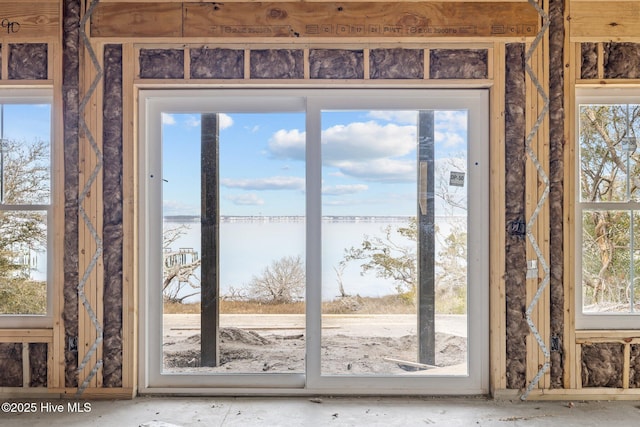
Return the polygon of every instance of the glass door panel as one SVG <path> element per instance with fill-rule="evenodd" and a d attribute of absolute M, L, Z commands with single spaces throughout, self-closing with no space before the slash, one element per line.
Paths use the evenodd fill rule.
<path fill-rule="evenodd" d="M 321 112 L 322 133 L 322 304 L 321 375 L 328 375 L 453 375 L 468 375 L 467 328 L 467 134 L 468 114 L 466 110 L 325 110 Z"/>
<path fill-rule="evenodd" d="M 304 137 L 305 115 L 301 113 L 181 113 L 162 115 L 163 306 L 162 371 L 166 374 L 195 373 L 256 374 L 304 372 L 305 359 L 305 144 Z"/>

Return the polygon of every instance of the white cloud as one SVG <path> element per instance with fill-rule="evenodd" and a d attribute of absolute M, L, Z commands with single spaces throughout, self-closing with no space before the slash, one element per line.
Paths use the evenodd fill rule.
<path fill-rule="evenodd" d="M 344 174 L 362 179 L 366 181 L 389 182 L 410 182 L 416 180 L 416 166 L 414 161 L 407 161 L 383 158 L 381 159 L 376 159 L 366 162 L 341 162 L 336 165 Z"/>
<path fill-rule="evenodd" d="M 193 128 L 193 127 L 197 127 L 200 126 L 201 121 L 199 116 L 198 116 L 191 115 L 186 117 L 184 122 L 185 126 Z"/>
<path fill-rule="evenodd" d="M 220 130 L 223 130 L 228 128 L 232 126 L 233 125 L 233 121 L 232 117 L 224 113 L 220 113 L 218 118 L 219 122 L 219 126 Z"/>
<path fill-rule="evenodd" d="M 257 195 L 253 193 L 248 193 L 250 194 L 230 195 L 225 196 L 225 199 L 230 201 L 236 205 L 251 206 L 255 206 L 264 205 L 264 200 Z"/>
<path fill-rule="evenodd" d="M 322 188 L 322 194 L 327 195 L 341 195 L 354 194 L 362 192 L 368 190 L 368 186 L 363 184 L 356 184 L 352 185 L 344 185 L 326 186 Z"/>
<path fill-rule="evenodd" d="M 303 190 L 305 187 L 305 182 L 304 178 L 289 176 L 276 176 L 272 177 L 251 179 L 221 179 L 221 185 L 228 188 L 235 188 L 247 190 Z"/>
<path fill-rule="evenodd" d="M 434 136 L 436 143 L 444 143 L 444 148 L 452 148 L 459 147 L 464 148 L 466 142 L 462 135 L 458 133 L 454 133 L 448 132 L 444 133 L 436 131 Z"/>
<path fill-rule="evenodd" d="M 373 121 L 368 122 L 356 122 L 345 125 L 336 125 L 323 131 L 322 140 L 323 160 L 327 163 L 339 162 L 344 160 L 351 161 L 359 161 L 383 158 L 404 156 L 416 148 L 417 140 L 414 126 L 400 126 L 393 124 L 382 125 Z"/>
<path fill-rule="evenodd" d="M 408 110 L 403 111 L 402 110 L 398 111 L 370 111 L 368 116 L 375 119 L 379 119 L 391 122 L 414 125 L 414 127 L 417 123 L 418 117 L 418 112 L 415 110 Z"/>
<path fill-rule="evenodd" d="M 298 160 L 305 160 L 305 146 L 306 132 L 302 132 L 297 129 L 287 130 L 281 129 L 274 133 L 268 142 L 269 151 L 274 157 L 279 158 Z"/>
<path fill-rule="evenodd" d="M 393 124 L 381 125 L 373 121 L 368 122 L 356 122 L 345 125 L 337 125 L 322 131 L 322 147 L 323 163 L 328 164 L 342 160 L 357 161 L 387 157 L 396 157 L 405 155 L 416 148 L 416 139 L 415 126 L 400 126 Z M 269 150 L 274 157 L 299 160 L 304 160 L 305 154 L 305 133 L 293 128 L 293 130 L 278 130 L 269 141 Z"/>
<path fill-rule="evenodd" d="M 176 121 L 174 115 L 165 113 L 162 113 L 161 117 L 162 121 L 162 124 L 167 125 L 175 125 L 176 123 Z"/>

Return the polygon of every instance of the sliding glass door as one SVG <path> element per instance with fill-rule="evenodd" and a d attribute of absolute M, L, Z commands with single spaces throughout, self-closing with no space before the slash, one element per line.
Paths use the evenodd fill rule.
<path fill-rule="evenodd" d="M 479 393 L 487 390 L 488 292 L 488 168 L 487 95 L 485 91 L 325 90 L 282 90 L 150 91 L 141 92 L 141 237 L 144 242 L 141 301 L 145 322 L 141 351 L 145 361 L 141 382 L 148 391 L 167 388 L 189 390 L 209 389 L 270 393 L 274 390 L 343 393 Z"/>

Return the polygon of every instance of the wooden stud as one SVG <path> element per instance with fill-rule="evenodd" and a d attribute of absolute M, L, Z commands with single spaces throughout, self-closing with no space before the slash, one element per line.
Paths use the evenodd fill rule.
<path fill-rule="evenodd" d="M 582 370 L 582 357 L 581 353 L 582 347 L 580 344 L 575 344 L 575 356 L 574 363 L 575 369 L 575 379 L 574 377 L 575 384 L 575 389 L 579 390 L 582 389 L 582 380 L 581 376 Z"/>
<path fill-rule="evenodd" d="M 309 48 L 305 48 L 303 52 L 303 70 L 304 80 L 309 80 L 310 78 L 310 62 L 309 58 L 310 52 Z"/>
<path fill-rule="evenodd" d="M 369 80 L 370 78 L 370 49 L 368 48 L 364 48 L 363 51 L 363 60 L 364 76 L 364 80 Z"/>
<path fill-rule="evenodd" d="M 629 389 L 630 379 L 630 343 L 625 343 L 623 353 L 623 362 L 622 383 L 623 389 Z"/>
<path fill-rule="evenodd" d="M 598 79 L 604 79 L 604 47 L 602 42 L 598 42 L 600 43 L 597 43 L 597 65 Z"/>
<path fill-rule="evenodd" d="M 250 54 L 251 50 L 249 49 L 244 49 L 244 79 L 247 80 L 251 79 L 251 63 Z"/>
<path fill-rule="evenodd" d="M 430 79 L 430 49 L 426 48 L 428 49 L 424 49 L 424 79 Z"/>
<path fill-rule="evenodd" d="M 183 51 L 184 57 L 183 61 L 184 67 L 183 76 L 184 74 L 184 79 L 187 81 L 191 80 L 191 59 L 190 61 L 191 55 L 189 46 L 184 46 Z"/>
<path fill-rule="evenodd" d="M 564 387 L 578 389 L 580 371 L 578 370 L 579 348 L 575 345 L 576 333 L 575 323 L 576 307 L 576 290 L 580 287 L 576 286 L 575 262 L 577 254 L 575 244 L 575 197 L 577 189 L 575 175 L 575 144 L 576 138 L 575 131 L 576 127 L 575 84 L 576 80 L 580 78 L 579 60 L 581 53 L 581 46 L 577 42 L 568 49 L 570 56 L 568 62 L 570 66 L 565 84 L 565 103 L 566 107 L 565 124 L 565 131 L 567 135 L 567 142 L 564 146 L 564 173 L 563 177 L 564 185 L 564 191 L 563 202 L 564 206 L 563 217 L 564 264 L 564 292 L 565 296 L 564 303 L 565 321 L 564 332 L 565 370 Z"/>
<path fill-rule="evenodd" d="M 122 188 L 123 200 L 123 228 L 122 279 L 123 283 L 122 330 L 122 388 L 136 388 L 137 382 L 137 288 L 136 284 L 137 270 L 137 233 L 135 225 L 136 221 L 137 182 L 136 173 L 137 150 L 134 120 L 137 110 L 133 85 L 135 65 L 135 50 L 132 44 L 123 44 L 122 49 L 122 81 L 123 119 L 122 128 L 123 145 L 122 150 L 123 172 Z"/>
<path fill-rule="evenodd" d="M 1 45 L 1 79 L 4 81 L 8 81 L 8 74 L 9 52 L 9 43 L 5 42 L 4 41 Z"/>
<path fill-rule="evenodd" d="M 22 363 L 23 377 L 23 381 L 22 388 L 29 388 L 31 379 L 30 370 L 29 346 L 29 343 L 23 342 L 22 345 Z"/>
<path fill-rule="evenodd" d="M 495 80 L 490 93 L 491 103 L 491 113 L 490 139 L 492 142 L 490 152 L 490 228 L 495 233 L 490 241 L 490 370 L 492 395 L 498 390 L 506 388 L 506 326 L 505 257 L 504 244 L 506 240 L 505 205 L 505 115 L 505 44 L 496 42 L 493 49 L 493 62 L 499 71 L 495 74 Z M 425 52 L 425 63 L 427 56 L 428 52 Z"/>

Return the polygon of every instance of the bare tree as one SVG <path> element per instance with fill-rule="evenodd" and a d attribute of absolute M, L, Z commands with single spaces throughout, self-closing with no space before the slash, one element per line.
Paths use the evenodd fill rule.
<path fill-rule="evenodd" d="M 259 276 L 254 276 L 249 284 L 249 295 L 258 300 L 274 304 L 283 303 L 288 303 L 300 300 L 303 296 L 305 287 L 305 269 L 300 256 L 293 257 L 287 256 L 271 262 L 269 266 L 265 268 Z"/>
<path fill-rule="evenodd" d="M 172 246 L 184 235 L 189 228 L 187 225 L 181 225 L 177 227 L 168 228 L 163 231 L 163 279 L 162 290 L 164 300 L 168 302 L 182 303 L 191 296 L 197 295 L 200 291 L 200 278 L 194 273 L 201 266 L 201 262 L 196 251 L 185 249 L 172 250 Z"/>
<path fill-rule="evenodd" d="M 45 211 L 40 209 L 26 210 L 0 210 L 0 314 L 40 314 L 46 312 L 46 282 L 31 280 L 32 267 L 31 258 L 33 252 L 45 250 L 47 232 Z M 32 143 L 14 140 L 0 140 L 1 161 L 0 176 L 0 203 L 4 205 L 46 205 L 50 203 L 50 159 L 48 142 L 39 139 Z"/>

